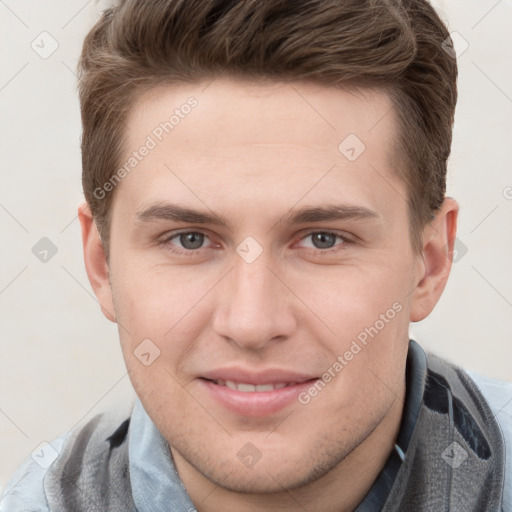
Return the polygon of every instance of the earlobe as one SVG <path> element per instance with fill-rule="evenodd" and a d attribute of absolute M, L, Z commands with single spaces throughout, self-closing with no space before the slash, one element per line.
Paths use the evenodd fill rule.
<path fill-rule="evenodd" d="M 99 233 L 88 204 L 85 202 L 78 207 L 78 215 L 81 227 L 84 258 L 87 274 L 91 285 L 100 305 L 102 311 L 106 318 L 116 323 L 113 304 L 112 291 L 109 276 L 109 269 L 104 250 Z"/>
<path fill-rule="evenodd" d="M 446 198 L 436 214 L 434 220 L 425 227 L 423 233 L 423 245 L 422 254 L 418 256 L 422 261 L 422 265 L 417 266 L 422 269 L 417 276 L 416 285 L 411 306 L 410 321 L 415 322 L 422 320 L 428 316 L 434 308 L 440 297 L 446 285 L 451 270 L 453 251 L 456 234 L 458 212 L 459 208 L 457 202 L 451 198 Z"/>

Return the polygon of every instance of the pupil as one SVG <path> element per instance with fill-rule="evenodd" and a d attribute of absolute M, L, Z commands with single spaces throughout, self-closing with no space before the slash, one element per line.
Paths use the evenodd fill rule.
<path fill-rule="evenodd" d="M 327 249 L 333 247 L 335 243 L 335 235 L 327 233 L 321 232 L 313 235 L 312 240 L 315 247 L 322 249 Z"/>
<path fill-rule="evenodd" d="M 200 248 L 204 240 L 204 235 L 200 233 L 193 232 L 193 233 L 180 234 L 180 242 L 184 248 L 189 249 L 195 249 Z"/>

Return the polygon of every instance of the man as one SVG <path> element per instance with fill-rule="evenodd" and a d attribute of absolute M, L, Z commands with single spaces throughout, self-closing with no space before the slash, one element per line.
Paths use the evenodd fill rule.
<path fill-rule="evenodd" d="M 446 162 L 449 155 L 455 105 L 457 69 L 446 28 L 427 1 L 283 0 L 124 0 L 107 10 L 86 38 L 80 64 L 84 203 L 79 209 L 87 274 L 105 315 L 117 324 L 125 361 L 138 399 L 125 417 L 97 416 L 81 429 L 52 443 L 59 455 L 46 471 L 27 461 L 5 491 L 0 510 L 219 511 L 512 511 L 510 467 L 512 419 L 510 408 L 512 386 L 474 376 L 423 351 L 408 335 L 409 324 L 427 317 L 441 296 L 449 275 L 458 213 L 457 202 L 445 196 Z"/>

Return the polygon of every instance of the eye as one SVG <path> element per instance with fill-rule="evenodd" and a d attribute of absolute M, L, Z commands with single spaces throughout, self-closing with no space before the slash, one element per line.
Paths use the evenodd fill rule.
<path fill-rule="evenodd" d="M 162 245 L 169 246 L 171 250 L 179 253 L 188 252 L 188 251 L 192 252 L 202 248 L 204 243 L 208 238 L 206 235 L 200 232 L 181 232 L 167 237 L 162 240 Z"/>
<path fill-rule="evenodd" d="M 211 244 L 205 247 L 204 243 L 210 239 L 204 233 L 193 231 L 172 234 L 167 236 L 159 243 L 172 251 L 179 254 L 190 254 L 196 252 L 200 249 L 209 249 Z M 305 235 L 300 242 L 303 247 L 326 251 L 335 251 L 337 247 L 350 243 L 349 239 L 337 233 L 329 231 L 314 231 Z"/>
<path fill-rule="evenodd" d="M 307 234 L 302 240 L 304 241 L 310 239 L 312 244 L 304 246 L 316 249 L 328 250 L 332 249 L 337 246 L 342 245 L 348 241 L 343 237 L 336 233 L 328 231 L 315 231 Z M 341 242 L 337 243 L 336 242 L 338 238 Z"/>

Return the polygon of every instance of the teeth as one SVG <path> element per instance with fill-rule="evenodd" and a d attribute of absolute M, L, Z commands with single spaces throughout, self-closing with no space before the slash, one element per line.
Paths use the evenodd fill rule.
<path fill-rule="evenodd" d="M 259 392 L 270 391 L 274 390 L 275 389 L 274 385 L 270 384 L 266 384 L 268 385 L 259 385 L 255 386 L 255 391 Z"/>
<path fill-rule="evenodd" d="M 284 388 L 284 387 L 292 385 L 297 383 L 280 383 L 272 384 L 254 385 L 246 383 L 237 383 L 233 381 L 225 381 L 220 379 L 215 381 L 218 385 L 227 387 L 231 389 L 236 390 L 243 392 L 266 392 Z"/>
<path fill-rule="evenodd" d="M 241 383 L 237 385 L 237 389 L 240 391 L 245 392 L 255 392 L 256 390 L 256 386 L 254 385 Z"/>

